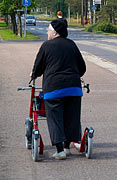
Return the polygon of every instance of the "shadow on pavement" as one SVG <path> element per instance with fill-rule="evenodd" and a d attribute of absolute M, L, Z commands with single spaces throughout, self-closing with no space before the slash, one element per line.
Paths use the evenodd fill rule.
<path fill-rule="evenodd" d="M 117 143 L 111 143 L 107 142 L 109 143 L 98 143 L 94 144 L 94 148 L 93 159 L 117 159 Z"/>

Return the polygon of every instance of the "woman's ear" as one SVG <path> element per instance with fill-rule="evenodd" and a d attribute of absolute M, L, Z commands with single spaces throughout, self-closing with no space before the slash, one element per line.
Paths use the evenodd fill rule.
<path fill-rule="evenodd" d="M 55 36 L 58 34 L 55 30 L 53 34 Z"/>

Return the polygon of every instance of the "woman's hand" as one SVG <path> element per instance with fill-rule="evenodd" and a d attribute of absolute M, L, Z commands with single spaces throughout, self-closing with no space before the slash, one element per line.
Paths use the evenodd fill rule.
<path fill-rule="evenodd" d="M 32 79 L 32 71 L 30 74 L 30 78 Z"/>

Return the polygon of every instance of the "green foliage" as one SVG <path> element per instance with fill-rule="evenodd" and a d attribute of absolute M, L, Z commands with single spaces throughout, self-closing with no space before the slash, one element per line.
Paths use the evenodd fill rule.
<path fill-rule="evenodd" d="M 101 10 L 97 13 L 98 15 L 99 17 L 100 15 L 100 22 L 103 21 L 110 22 L 111 23 L 115 23 L 115 19 L 117 16 L 117 0 L 105 0 L 104 2 L 106 3 L 103 5 L 102 6 L 100 9 Z"/>
<path fill-rule="evenodd" d="M 1 22 L 0 23 L 0 29 L 4 29 L 8 28 L 5 22 L 3 21 Z"/>
<path fill-rule="evenodd" d="M 75 17 L 77 13 L 77 11 L 80 16 L 81 14 L 81 0 L 65 0 L 66 2 L 66 3 L 70 5 L 71 15 Z"/>
<path fill-rule="evenodd" d="M 1 0 L 0 3 L 0 13 L 5 17 L 5 21 L 7 24 L 8 25 L 9 23 L 11 20 L 11 28 L 14 34 L 18 34 L 20 31 L 20 36 L 22 36 L 21 20 L 21 15 L 25 12 L 21 11 L 23 12 L 19 11 L 21 12 L 16 11 L 19 9 L 25 9 L 25 8 L 22 4 L 22 0 Z M 31 9 L 36 8 L 36 0 L 31 0 L 31 6 L 28 7 L 28 8 L 29 13 Z M 16 18 L 16 14 L 17 15 L 19 22 L 18 20 L 18 25 L 17 27 Z M 10 17 L 10 21 L 9 21 L 9 15 Z"/>
<path fill-rule="evenodd" d="M 100 31 L 109 33 L 113 33 L 117 34 L 117 25 L 114 25 L 110 23 L 106 22 L 101 22 L 103 23 L 93 24 L 95 25 L 91 25 L 85 29 L 90 32 L 99 32 Z"/>
<path fill-rule="evenodd" d="M 80 16 L 81 12 L 81 0 L 37 0 L 38 6 L 38 7 L 43 8 L 43 9 L 47 7 L 48 11 L 48 12 L 52 12 L 52 13 L 55 17 L 58 10 L 59 12 L 59 10 L 63 12 L 64 17 L 67 17 L 68 15 L 68 7 L 70 4 L 70 8 L 71 14 L 72 15 L 76 16 L 77 11 L 78 12 Z"/>
<path fill-rule="evenodd" d="M 4 15 L 11 15 L 9 14 L 15 13 L 16 14 L 17 13 L 17 9 L 25 9 L 25 8 L 22 4 L 22 0 L 1 0 L 0 5 L 0 13 Z M 28 10 L 33 9 L 31 8 L 36 8 L 37 6 L 36 0 L 31 0 L 31 4 L 28 8 Z"/>
<path fill-rule="evenodd" d="M 117 33 L 117 26 L 114 26 L 114 25 L 110 23 L 103 22 L 97 25 L 97 30 L 100 31 L 111 33 Z"/>
<path fill-rule="evenodd" d="M 95 32 L 97 29 L 97 24 L 93 24 L 95 25 L 89 25 L 86 27 L 86 31 L 91 32 Z"/>

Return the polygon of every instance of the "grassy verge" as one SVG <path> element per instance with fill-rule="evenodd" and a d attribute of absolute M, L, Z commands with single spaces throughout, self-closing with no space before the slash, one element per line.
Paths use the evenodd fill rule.
<path fill-rule="evenodd" d="M 8 28 L 5 22 L 4 21 L 0 21 L 0 29 L 4 29 Z"/>
<path fill-rule="evenodd" d="M 44 20 L 51 21 L 55 19 L 56 19 L 56 17 L 52 17 L 44 16 L 40 16 L 36 19 Z"/>
<path fill-rule="evenodd" d="M 39 39 L 39 37 L 34 35 L 27 32 L 26 35 L 26 37 L 24 37 L 24 30 L 22 33 L 22 37 L 20 37 L 16 35 L 9 29 L 8 28 L 5 22 L 4 21 L 0 21 L 0 35 L 3 40 L 26 40 Z"/>
<path fill-rule="evenodd" d="M 85 28 L 85 25 L 77 24 L 71 22 L 67 24 L 69 24 L 69 26 L 74 27 L 81 28 Z"/>
<path fill-rule="evenodd" d="M 33 35 L 27 32 L 26 35 L 25 39 L 24 37 L 24 32 L 23 31 L 23 36 L 21 37 L 18 36 L 14 34 L 13 33 L 11 30 L 0 30 L 0 34 L 3 40 L 26 40 L 39 39 L 39 37 Z"/>

